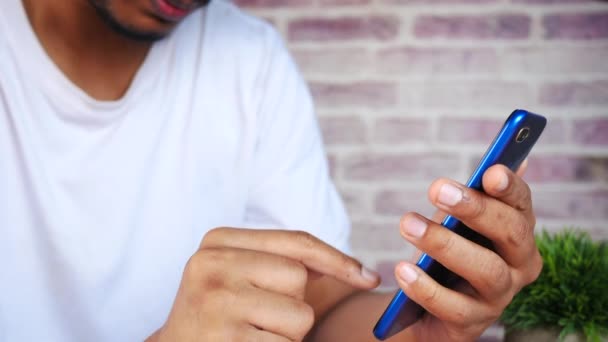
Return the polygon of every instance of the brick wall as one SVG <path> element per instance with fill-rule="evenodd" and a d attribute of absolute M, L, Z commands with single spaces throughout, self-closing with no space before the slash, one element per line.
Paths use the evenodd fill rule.
<path fill-rule="evenodd" d="M 357 255 L 370 265 L 375 265 L 387 276 L 385 285 L 390 286 L 394 262 L 410 254 L 411 249 L 398 235 L 398 221 L 403 212 L 415 210 L 430 215 L 433 210 L 426 200 L 426 188 L 435 177 L 445 176 L 464 181 L 507 115 L 514 108 L 525 108 L 549 116 L 549 126 L 531 158 L 527 178 L 533 189 L 539 227 L 555 230 L 567 224 L 586 228 L 597 238 L 608 238 L 608 157 L 608 3 L 584 0 L 239 0 L 240 6 L 271 21 L 283 35 L 308 81 L 315 98 L 334 178 L 345 200 L 354 225 L 352 242 Z"/>

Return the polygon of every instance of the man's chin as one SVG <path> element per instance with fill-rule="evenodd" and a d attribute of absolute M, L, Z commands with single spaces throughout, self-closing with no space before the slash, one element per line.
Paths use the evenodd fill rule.
<path fill-rule="evenodd" d="M 112 25 L 113 30 L 119 34 L 131 40 L 141 42 L 155 42 L 160 40 L 166 37 L 170 32 L 170 30 L 166 31 L 167 32 L 149 31 L 137 30 L 132 28 L 120 26 L 121 25 Z"/>
<path fill-rule="evenodd" d="M 95 1 L 90 2 L 102 20 L 114 30 L 118 34 L 132 40 L 142 42 L 154 42 L 162 39 L 169 35 L 174 25 L 167 23 L 164 25 L 159 22 L 159 26 L 165 26 L 154 30 L 152 29 L 146 29 L 138 28 L 130 24 L 124 23 L 117 19 L 109 9 Z"/>

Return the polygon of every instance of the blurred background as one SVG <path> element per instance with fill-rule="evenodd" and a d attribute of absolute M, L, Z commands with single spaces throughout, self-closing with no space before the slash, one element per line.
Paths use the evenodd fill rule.
<path fill-rule="evenodd" d="M 282 34 L 312 90 L 332 169 L 332 175 L 345 201 L 353 223 L 352 243 L 355 254 L 384 275 L 384 287 L 391 287 L 393 264 L 411 254 L 411 249 L 398 235 L 398 220 L 406 211 L 419 211 L 429 216 L 433 212 L 425 192 L 433 178 L 444 176 L 464 182 L 507 116 L 514 108 L 523 108 L 549 117 L 548 129 L 533 151 L 526 177 L 532 188 L 539 229 L 559 230 L 566 226 L 576 226 L 588 230 L 595 239 L 608 239 L 608 66 L 608 2 L 580 0 L 237 0 L 240 6 L 274 24 Z"/>

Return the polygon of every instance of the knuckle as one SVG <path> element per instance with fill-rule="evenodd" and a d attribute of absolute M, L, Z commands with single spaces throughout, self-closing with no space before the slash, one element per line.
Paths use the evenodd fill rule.
<path fill-rule="evenodd" d="M 478 194 L 473 192 L 474 191 L 466 190 L 471 194 L 467 196 L 471 197 L 470 206 L 470 211 L 467 216 L 472 218 L 476 218 L 481 216 L 485 214 L 487 210 L 487 203 L 486 199 Z"/>
<path fill-rule="evenodd" d="M 434 250 L 437 252 L 441 253 L 446 254 L 450 253 L 453 249 L 455 243 L 455 239 L 453 233 L 449 232 L 446 229 L 445 231 L 441 230 L 446 234 L 441 234 L 442 236 L 438 238 L 435 247 L 434 245 Z"/>
<path fill-rule="evenodd" d="M 233 258 L 230 251 L 212 248 L 208 248 L 206 249 L 200 250 L 190 257 L 186 265 L 184 272 L 184 276 L 189 279 L 202 279 L 207 275 L 215 272 L 216 270 L 221 269 L 225 266 L 229 259 Z"/>
<path fill-rule="evenodd" d="M 441 301 L 439 300 L 440 294 L 439 289 L 437 285 L 433 285 L 435 286 L 430 286 L 430 288 L 423 294 L 422 298 L 423 302 L 427 305 L 432 305 Z"/>
<path fill-rule="evenodd" d="M 286 270 L 289 270 L 285 273 L 290 275 L 290 279 L 292 283 L 293 281 L 295 291 L 298 292 L 305 288 L 308 281 L 308 271 L 306 267 L 300 262 L 289 258 L 284 258 L 283 260 Z"/>
<path fill-rule="evenodd" d="M 487 287 L 503 290 L 511 287 L 512 282 L 510 270 L 508 265 L 498 256 L 494 256 L 487 259 L 488 260 L 485 265 L 485 282 Z"/>
<path fill-rule="evenodd" d="M 286 268 L 293 271 L 296 276 L 300 279 L 306 281 L 307 276 L 306 276 L 308 271 L 307 270 L 306 266 L 301 262 L 297 260 L 286 257 L 282 258 Z"/>
<path fill-rule="evenodd" d="M 233 250 L 225 248 L 208 248 L 200 251 L 198 253 L 205 262 L 206 264 L 219 265 L 224 265 L 235 259 L 237 253 Z"/>
<path fill-rule="evenodd" d="M 221 242 L 221 237 L 227 233 L 230 229 L 231 228 L 223 227 L 216 227 L 207 232 L 203 238 L 200 245 L 200 249 L 210 245 L 217 244 L 220 240 Z"/>
<path fill-rule="evenodd" d="M 197 279 L 202 277 L 203 273 L 207 268 L 207 262 L 204 257 L 199 251 L 192 256 L 190 258 L 187 262 L 184 271 L 184 277 L 188 279 Z"/>
<path fill-rule="evenodd" d="M 202 253 L 197 253 L 189 259 L 184 272 L 183 279 L 188 290 L 186 293 L 186 300 L 189 305 L 193 307 L 199 307 L 204 303 L 220 307 L 224 306 L 224 303 L 233 299 L 235 295 L 229 283 L 228 274 L 220 268 L 216 266 L 215 262 Z"/>
<path fill-rule="evenodd" d="M 318 241 L 317 238 L 308 232 L 299 230 L 293 232 L 297 241 L 301 244 L 306 248 L 312 248 L 316 246 Z"/>
<path fill-rule="evenodd" d="M 298 312 L 298 319 L 300 328 L 299 332 L 301 336 L 305 336 L 310 330 L 314 326 L 315 320 L 315 315 L 314 310 L 311 306 L 304 302 L 297 302 L 296 312 Z"/>
<path fill-rule="evenodd" d="M 508 239 L 508 244 L 518 247 L 524 244 L 527 240 L 532 230 L 530 222 L 521 215 L 519 215 L 519 219 L 508 229 L 509 233 L 507 237 Z"/>
<path fill-rule="evenodd" d="M 452 323 L 460 327 L 464 327 L 469 325 L 470 324 L 471 314 L 469 307 L 467 306 L 461 305 L 463 306 L 458 306 L 452 313 L 450 320 L 452 321 Z"/>

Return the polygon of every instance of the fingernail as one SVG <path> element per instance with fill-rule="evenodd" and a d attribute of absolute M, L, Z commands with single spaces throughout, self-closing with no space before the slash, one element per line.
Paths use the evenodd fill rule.
<path fill-rule="evenodd" d="M 362 266 L 361 269 L 361 276 L 365 279 L 371 282 L 375 282 L 378 281 L 379 277 L 378 273 L 375 272 L 369 269 L 364 266 Z"/>
<path fill-rule="evenodd" d="M 403 226 L 404 232 L 408 235 L 416 238 L 420 238 L 424 235 L 427 228 L 427 223 L 414 216 L 410 216 L 404 221 Z"/>
<path fill-rule="evenodd" d="M 418 273 L 413 269 L 411 265 L 407 264 L 404 264 L 399 267 L 398 272 L 399 277 L 405 282 L 409 284 L 413 283 L 414 282 L 418 279 Z"/>
<path fill-rule="evenodd" d="M 496 188 L 497 191 L 500 192 L 504 191 L 507 187 L 509 183 L 509 180 L 507 175 L 503 172 L 502 172 L 500 176 L 498 184 Z"/>
<path fill-rule="evenodd" d="M 453 185 L 448 183 L 442 185 L 439 192 L 438 201 L 443 204 L 449 206 L 453 206 L 459 203 L 463 199 L 463 194 L 462 190 Z"/>

